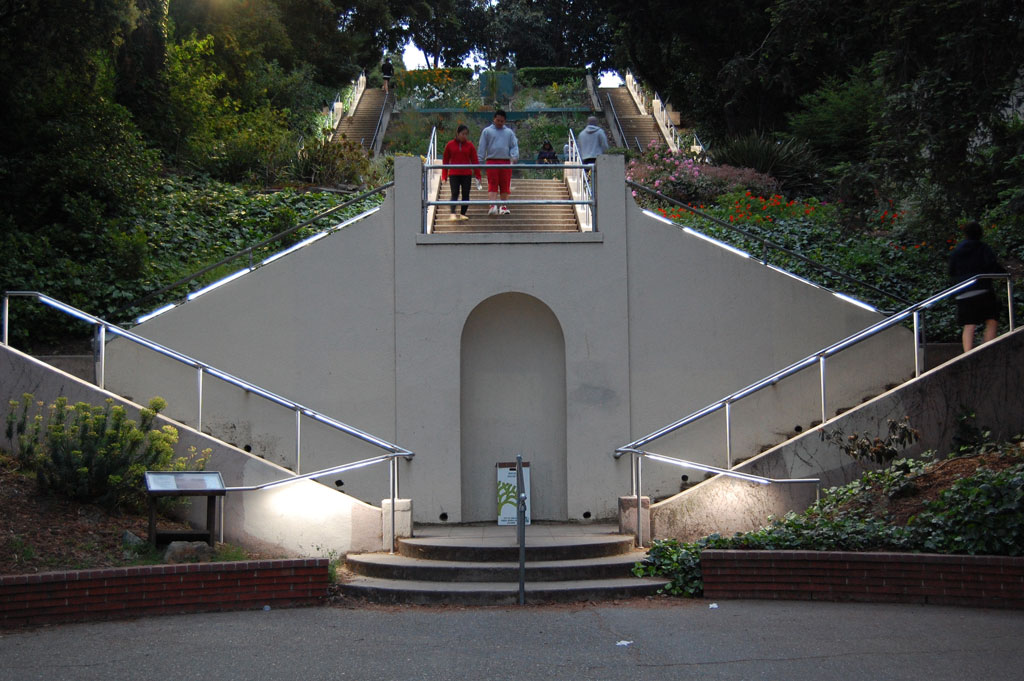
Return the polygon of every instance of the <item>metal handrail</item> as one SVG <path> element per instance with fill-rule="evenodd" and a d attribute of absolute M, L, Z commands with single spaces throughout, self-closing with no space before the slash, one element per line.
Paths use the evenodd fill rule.
<path fill-rule="evenodd" d="M 636 499 L 636 510 L 635 543 L 638 547 L 643 546 L 642 499 L 642 460 L 646 458 L 656 461 L 680 467 L 703 471 L 765 485 L 776 484 L 803 483 L 813 483 L 819 486 L 816 494 L 820 492 L 820 478 L 797 478 L 779 479 L 756 475 L 709 465 L 634 448 L 624 448 L 617 456 L 627 452 L 631 454 L 632 487 L 631 494 Z"/>
<path fill-rule="evenodd" d="M 140 306 L 151 299 L 162 295 L 194 280 L 209 272 L 244 256 L 249 255 L 249 269 L 259 266 L 252 259 L 252 255 L 255 251 L 283 238 L 289 236 L 297 231 L 375 194 L 383 192 L 395 184 L 391 181 L 379 187 L 372 189 L 327 210 L 295 226 L 271 236 L 256 244 L 243 249 L 195 272 L 177 281 L 158 290 L 151 292 L 131 303 L 120 307 L 115 312 L 115 316 L 131 308 Z"/>
<path fill-rule="evenodd" d="M 637 450 L 652 442 L 724 408 L 726 421 L 726 468 L 732 469 L 731 432 L 731 408 L 734 403 L 767 387 L 773 386 L 783 379 L 817 363 L 820 375 L 821 419 L 823 423 L 828 420 L 827 415 L 825 368 L 826 359 L 904 321 L 909 318 L 913 318 L 915 377 L 921 374 L 920 338 L 922 325 L 921 312 L 938 302 L 969 288 L 982 279 L 1006 279 L 1007 285 L 1009 331 L 1015 330 L 1012 280 L 1008 274 L 995 273 L 977 275 L 942 291 L 814 353 L 772 374 L 694 412 L 679 420 L 615 450 L 614 457 L 619 458 L 625 453 Z"/>
<path fill-rule="evenodd" d="M 572 129 L 568 129 L 568 153 L 564 167 L 566 171 L 566 178 L 573 195 L 580 197 L 587 207 L 583 209 L 582 215 L 578 213 L 581 231 L 585 231 L 585 227 L 589 227 L 593 231 L 597 231 L 597 227 L 594 214 L 594 196 L 591 184 L 589 171 L 585 168 L 580 155 L 575 135 Z"/>
<path fill-rule="evenodd" d="M 378 136 L 382 131 L 381 129 L 385 113 L 390 99 L 390 95 L 386 94 L 378 119 L 373 136 L 367 150 L 372 154 L 374 153 Z"/>
<path fill-rule="evenodd" d="M 33 291 L 6 291 L 2 300 L 2 345 L 8 345 L 9 301 L 10 297 L 28 297 L 97 327 L 97 343 L 99 362 L 95 383 L 100 389 L 105 389 L 105 354 L 106 336 L 108 332 L 197 370 L 197 417 L 196 430 L 202 430 L 204 376 L 208 375 L 294 412 L 296 425 L 296 456 L 295 471 L 297 475 L 301 473 L 301 420 L 303 416 L 378 448 L 411 459 L 415 454 L 411 451 L 365 432 L 297 402 L 288 399 L 177 351 L 73 307 L 44 294 Z"/>
<path fill-rule="evenodd" d="M 619 139 L 624 147 L 628 148 L 628 142 L 623 128 L 619 119 L 612 99 L 610 93 L 606 93 L 606 97 L 611 111 L 611 115 L 619 135 Z"/>
<path fill-rule="evenodd" d="M 908 305 L 910 301 L 854 277 L 848 274 L 800 254 L 759 235 L 752 233 L 725 221 L 707 214 L 688 205 L 665 195 L 649 187 L 637 183 L 627 179 L 626 185 L 643 191 L 659 199 L 743 236 L 761 243 L 762 252 L 760 261 L 768 265 L 767 253 L 769 248 L 777 250 L 804 263 L 897 302 L 902 305 Z"/>
<path fill-rule="evenodd" d="M 527 496 L 525 489 L 522 454 L 516 454 L 517 511 L 517 536 L 519 547 L 519 605 L 525 605 L 525 562 L 526 558 L 525 527 L 525 517 L 527 501 Z"/>
<path fill-rule="evenodd" d="M 500 201 L 504 205 L 560 205 L 583 206 L 583 215 L 579 216 L 581 231 L 587 231 L 587 226 L 593 231 L 597 231 L 594 220 L 595 210 L 595 203 L 586 171 L 592 169 L 595 165 L 576 162 L 554 166 L 550 164 L 524 163 L 506 164 L 500 167 L 511 169 L 540 169 L 549 170 L 559 167 L 567 171 L 576 171 L 581 174 L 582 180 L 574 176 L 569 180 L 576 183 L 577 194 L 590 198 L 574 199 L 510 199 Z M 489 199 L 471 200 L 436 200 L 429 198 L 433 193 L 430 187 L 429 172 L 444 169 L 494 169 L 494 164 L 453 164 L 431 163 L 429 154 L 434 147 L 433 134 L 431 144 L 428 148 L 427 162 L 423 166 L 424 171 L 422 193 L 424 207 L 422 233 L 427 235 L 431 221 L 430 209 L 437 206 L 490 205 L 495 202 Z M 571 148 L 575 151 L 575 141 L 571 140 Z"/>
<path fill-rule="evenodd" d="M 678 151 L 680 147 L 680 135 L 668 116 L 667 105 L 662 99 L 656 90 L 652 100 L 652 115 L 663 131 L 666 135 L 666 139 L 671 151 Z"/>
<path fill-rule="evenodd" d="M 700 160 L 700 155 L 703 155 L 705 161 L 710 162 L 712 161 L 712 157 L 706 146 L 704 144 L 699 137 L 696 131 L 692 131 L 695 143 L 695 146 L 700 149 L 698 157 L 698 160 Z"/>

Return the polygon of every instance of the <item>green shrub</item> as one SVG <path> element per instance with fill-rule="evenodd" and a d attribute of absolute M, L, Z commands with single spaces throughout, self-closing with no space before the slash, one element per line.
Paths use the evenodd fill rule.
<path fill-rule="evenodd" d="M 636 576 L 660 576 L 669 580 L 663 591 L 674 595 L 699 596 L 703 590 L 700 554 L 705 549 L 855 551 L 889 551 L 1024 556 L 1024 450 L 1019 442 L 985 443 L 973 449 L 961 449 L 960 455 L 995 450 L 1017 462 L 998 472 L 984 468 L 956 482 L 904 525 L 890 524 L 887 513 L 888 501 L 914 492 L 916 478 L 938 462 L 900 458 L 884 469 L 869 472 L 847 485 L 825 490 L 819 500 L 802 513 L 789 513 L 781 518 L 770 518 L 767 527 L 729 537 L 714 534 L 686 544 L 673 539 L 653 541 L 647 557 L 633 567 Z"/>
<path fill-rule="evenodd" d="M 766 135 L 753 133 L 748 135 L 729 139 L 715 146 L 712 153 L 716 165 L 726 165 L 741 168 L 750 168 L 777 180 L 782 190 L 789 194 L 804 194 L 823 185 L 823 174 L 821 166 L 809 144 L 801 139 L 778 140 Z"/>
<path fill-rule="evenodd" d="M 516 75 L 519 82 L 525 86 L 545 86 L 554 83 L 561 84 L 584 79 L 587 73 L 586 69 L 582 67 L 523 67 L 518 70 Z"/>
<path fill-rule="evenodd" d="M 871 121 L 877 119 L 883 102 L 882 89 L 864 71 L 858 71 L 845 81 L 830 77 L 816 90 L 800 98 L 801 109 L 789 115 L 789 128 L 794 136 L 807 142 L 818 154 L 825 165 L 830 166 L 846 162 L 858 162 L 866 160 L 870 156 Z"/>
<path fill-rule="evenodd" d="M 342 184 L 363 185 L 369 177 L 370 163 L 360 144 L 354 141 L 343 138 L 332 141 L 324 138 L 307 141 L 304 147 L 299 151 L 293 166 L 294 175 L 297 179 L 314 185 L 330 187 Z"/>
<path fill-rule="evenodd" d="M 127 418 L 125 409 L 108 398 L 103 408 L 80 402 L 69 408 L 66 397 L 60 397 L 48 407 L 48 414 L 44 416 L 41 402 L 34 402 L 32 395 L 25 393 L 20 402 L 11 400 L 6 423 L 6 433 L 20 465 L 34 472 L 41 492 L 53 492 L 74 500 L 97 504 L 113 510 L 121 509 L 144 510 L 146 503 L 143 477 L 146 470 L 168 470 L 203 469 L 206 459 L 193 451 L 188 456 L 174 457 L 174 446 L 178 441 L 178 431 L 170 425 L 151 431 L 157 413 L 167 405 L 159 396 L 152 399 L 148 408 L 141 409 L 139 424 Z"/>

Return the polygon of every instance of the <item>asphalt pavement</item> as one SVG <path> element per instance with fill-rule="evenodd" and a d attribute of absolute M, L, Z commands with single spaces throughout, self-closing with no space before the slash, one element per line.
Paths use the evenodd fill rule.
<path fill-rule="evenodd" d="M 481 679 L 525 680 L 772 679 L 791 681 L 975 680 L 996 681 L 1024 678 L 1024 614 L 1018 611 L 907 605 L 803 602 L 678 600 L 654 599 L 595 604 L 483 608 L 339 606 L 171 616 L 0 631 L 0 680 L 44 680 L 215 679 L 222 681 L 376 679 L 447 681 Z"/>

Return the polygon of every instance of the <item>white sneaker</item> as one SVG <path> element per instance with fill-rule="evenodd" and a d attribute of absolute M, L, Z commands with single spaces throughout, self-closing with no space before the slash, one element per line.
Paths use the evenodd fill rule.
<path fill-rule="evenodd" d="M 469 220 L 469 219 L 468 215 L 463 214 L 459 214 L 458 217 L 458 219 L 464 221 Z"/>
<path fill-rule="evenodd" d="M 491 205 L 489 209 L 487 214 L 490 215 L 497 215 L 499 211 L 498 206 L 494 205 Z"/>
<path fill-rule="evenodd" d="M 453 221 L 455 221 L 459 219 L 456 213 L 452 213 L 450 216 L 450 220 Z"/>
<path fill-rule="evenodd" d="M 501 206 L 498 212 L 499 215 L 508 215 L 512 212 L 505 206 Z"/>

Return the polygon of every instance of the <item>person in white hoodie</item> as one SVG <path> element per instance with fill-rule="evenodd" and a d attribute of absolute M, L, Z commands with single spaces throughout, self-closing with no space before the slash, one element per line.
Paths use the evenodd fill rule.
<path fill-rule="evenodd" d="M 514 132 L 505 126 L 506 116 L 504 110 L 498 109 L 494 111 L 493 124 L 483 129 L 477 149 L 479 159 L 487 165 L 508 165 L 516 162 L 519 157 L 518 141 Z M 511 213 L 506 205 L 497 206 L 499 194 L 502 201 L 507 200 L 511 190 L 512 168 L 487 168 L 488 195 L 492 202 L 487 215 L 507 215 Z"/>
<path fill-rule="evenodd" d="M 587 164 L 594 163 L 597 157 L 607 151 L 609 145 L 605 131 L 600 126 L 597 118 L 591 115 L 587 121 L 587 126 L 576 136 L 577 144 L 582 163 Z"/>

